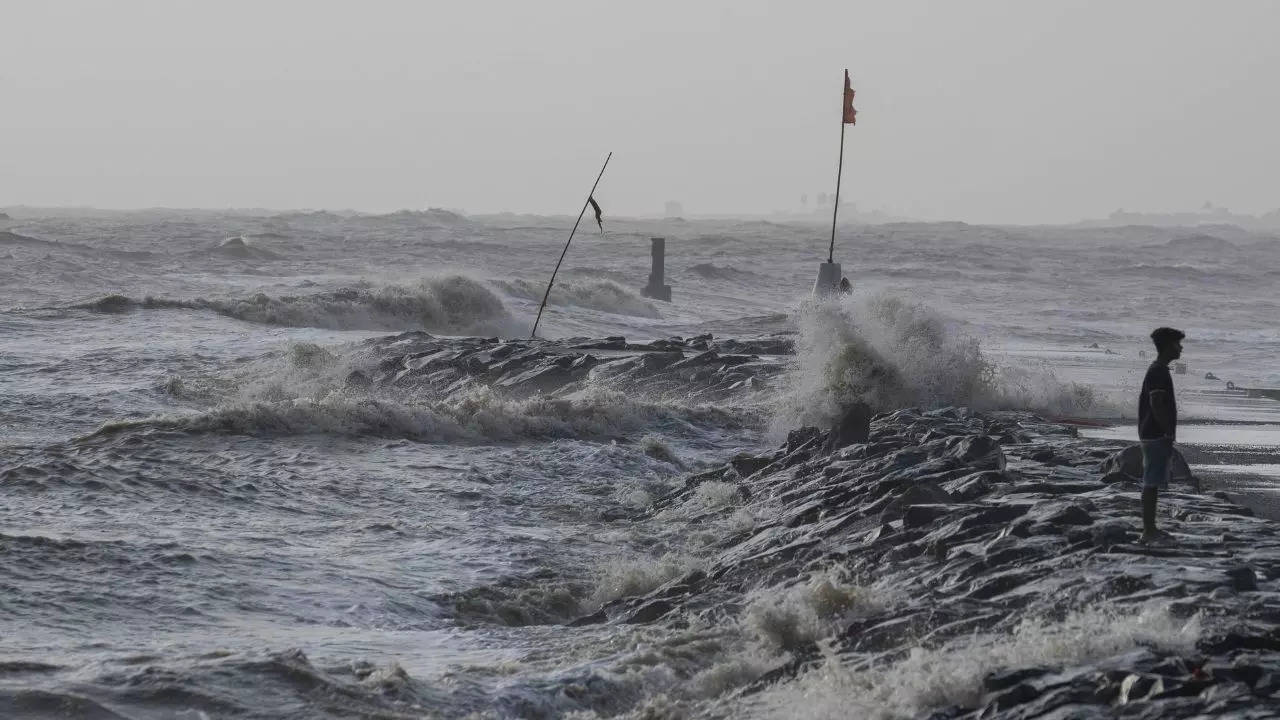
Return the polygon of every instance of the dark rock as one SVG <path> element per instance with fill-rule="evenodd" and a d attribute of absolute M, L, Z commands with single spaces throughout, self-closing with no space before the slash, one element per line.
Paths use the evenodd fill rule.
<path fill-rule="evenodd" d="M 595 613 L 576 619 L 566 624 L 571 627 L 578 627 L 604 623 L 608 621 L 608 616 L 603 608 Z"/>
<path fill-rule="evenodd" d="M 903 512 L 902 516 L 903 526 L 907 528 L 917 528 L 926 526 L 946 512 L 946 507 L 937 505 L 909 505 Z"/>
<path fill-rule="evenodd" d="M 1121 683 L 1117 702 L 1122 705 L 1139 700 L 1164 691 L 1163 678 L 1158 676 L 1154 677 L 1135 674 L 1129 674 Z"/>
<path fill-rule="evenodd" d="M 734 469 L 740 477 L 747 478 L 764 468 L 768 466 L 773 462 L 773 458 L 769 457 L 758 457 L 743 453 L 736 456 L 729 463 Z"/>
<path fill-rule="evenodd" d="M 1141 478 L 1143 471 L 1143 461 L 1140 445 L 1130 445 L 1114 454 L 1100 465 L 1100 471 L 1104 476 L 1114 473 L 1119 473 L 1132 478 Z"/>
<path fill-rule="evenodd" d="M 787 455 L 793 453 L 798 449 L 815 440 L 820 436 L 820 432 L 818 428 L 814 427 L 804 427 L 790 432 L 787 437 L 786 448 Z"/>
<path fill-rule="evenodd" d="M 948 559 L 949 549 L 948 544 L 945 538 L 938 538 L 927 543 L 925 549 L 925 553 L 930 557 L 937 562 L 944 562 Z"/>
<path fill-rule="evenodd" d="M 647 371 L 654 372 L 665 369 L 682 360 L 685 356 L 680 352 L 650 352 L 640 356 L 640 367 Z"/>
<path fill-rule="evenodd" d="M 971 467 L 983 470 L 1003 470 L 1006 465 L 1006 460 L 998 442 L 993 438 L 987 435 L 972 435 L 953 439 L 949 444 L 949 455 Z"/>
<path fill-rule="evenodd" d="M 1247 662 L 1238 664 L 1228 665 L 1213 663 L 1208 663 L 1201 668 L 1201 672 L 1207 675 L 1217 682 L 1237 682 L 1242 683 L 1252 688 L 1256 686 L 1266 673 L 1262 667 Z"/>
<path fill-rule="evenodd" d="M 1027 455 L 1028 459 L 1038 462 L 1045 463 L 1050 461 L 1055 458 L 1056 453 L 1053 447 L 1042 447 L 1033 451 Z"/>
<path fill-rule="evenodd" d="M 973 581 L 970 591 L 966 594 L 966 598 L 984 600 L 1002 595 L 1027 583 L 1036 578 L 1033 574 L 1026 571 L 1016 570 L 1011 570 Z"/>
<path fill-rule="evenodd" d="M 1022 504 L 1010 504 L 1008 505 L 1001 505 L 985 509 L 962 520 L 960 524 L 960 529 L 967 529 L 987 525 L 1003 524 L 1021 517 L 1031 509 L 1032 505 Z"/>
<path fill-rule="evenodd" d="M 1249 650 L 1280 652 L 1280 628 L 1271 628 L 1265 632 L 1250 632 L 1246 633 L 1231 631 L 1213 637 L 1202 639 L 1198 645 L 1200 651 L 1209 655 L 1222 655 L 1232 651 Z"/>
<path fill-rule="evenodd" d="M 984 709 L 984 715 L 989 717 L 993 714 L 1027 703 L 1040 697 L 1042 692 L 1033 685 L 1026 683 L 1019 683 L 995 695 L 988 703 Z"/>
<path fill-rule="evenodd" d="M 1280 690 L 1280 672 L 1273 670 L 1265 672 L 1257 680 L 1252 686 L 1254 694 L 1260 697 L 1266 697 L 1274 695 Z"/>
<path fill-rule="evenodd" d="M 881 517 L 889 520 L 902 518 L 908 508 L 921 505 L 943 505 L 952 501 L 949 494 L 935 483 L 927 482 L 920 482 L 910 486 L 890 500 L 882 510 Z"/>
<path fill-rule="evenodd" d="M 1212 685 L 1199 694 L 1200 699 L 1209 704 L 1208 710 L 1213 710 L 1214 706 L 1218 706 L 1219 712 L 1236 707 L 1244 710 L 1243 705 L 1252 704 L 1255 698 L 1251 688 L 1243 683 L 1237 682 L 1225 682 Z"/>
<path fill-rule="evenodd" d="M 671 601 L 664 599 L 655 599 L 641 606 L 621 622 L 628 624 L 642 624 L 652 622 L 659 619 L 673 610 L 675 606 Z"/>
<path fill-rule="evenodd" d="M 1141 445 L 1135 444 L 1116 452 L 1101 463 L 1099 470 L 1104 477 L 1116 473 L 1120 473 L 1134 479 L 1140 479 L 1143 473 L 1143 463 Z M 1173 451 L 1171 478 L 1177 480 L 1187 480 L 1193 477 L 1188 465 L 1180 449 L 1175 447 Z"/>
<path fill-rule="evenodd" d="M 1241 566 L 1228 569 L 1226 574 L 1232 588 L 1239 592 L 1250 592 L 1258 590 L 1257 579 L 1253 570 L 1246 566 Z"/>
<path fill-rule="evenodd" d="M 618 336 L 611 336 L 606 338 L 586 341 L 569 345 L 575 349 L 619 350 L 627 349 L 626 337 Z"/>
<path fill-rule="evenodd" d="M 1043 519 L 1047 522 L 1060 525 L 1078 525 L 1085 526 L 1093 524 L 1094 520 L 1087 511 L 1077 505 L 1072 504 L 1062 507 Z"/>
<path fill-rule="evenodd" d="M 830 453 L 854 443 L 865 443 L 869 439 L 872 410 L 866 403 L 857 402 L 848 407 L 839 421 L 831 428 L 824 451 Z"/>
<path fill-rule="evenodd" d="M 942 484 L 943 489 L 960 501 L 972 501 L 989 493 L 995 483 L 1008 482 L 1008 478 L 1002 471 L 981 471 Z"/>
<path fill-rule="evenodd" d="M 714 351 L 708 350 L 672 364 L 668 369 L 675 370 L 680 370 L 705 366 L 718 363 L 720 362 L 720 355 Z"/>
<path fill-rule="evenodd" d="M 1112 545 L 1124 543 L 1136 537 L 1128 524 L 1118 521 L 1096 522 L 1091 529 L 1090 536 L 1094 545 L 1101 547 L 1108 547 Z"/>

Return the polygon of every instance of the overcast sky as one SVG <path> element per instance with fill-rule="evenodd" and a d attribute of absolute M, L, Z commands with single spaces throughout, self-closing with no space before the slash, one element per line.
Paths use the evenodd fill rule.
<path fill-rule="evenodd" d="M 607 151 L 616 154 L 597 195 L 608 213 L 659 214 L 664 200 L 681 200 L 690 214 L 798 210 L 801 195 L 832 191 L 838 147 L 842 68 L 851 69 L 860 121 L 847 132 L 844 197 L 871 207 L 924 218 L 993 222 L 1052 222 L 1102 216 L 1119 206 L 1132 210 L 1194 209 L 1207 201 L 1252 214 L 1280 206 L 1280 1 L 1137 1 L 706 1 L 246 2 L 7 0 L 0 19 L 0 204 L 362 209 L 373 211 L 440 206 L 477 211 L 576 212 Z"/>

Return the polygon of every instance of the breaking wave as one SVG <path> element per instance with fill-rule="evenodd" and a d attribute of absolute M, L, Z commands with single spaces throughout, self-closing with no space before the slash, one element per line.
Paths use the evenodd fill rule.
<path fill-rule="evenodd" d="M 563 438 L 620 438 L 655 425 L 682 426 L 698 423 L 732 425 L 735 421 L 730 413 L 712 408 L 689 408 L 638 401 L 623 393 L 599 389 L 588 390 L 572 398 L 556 399 L 541 397 L 519 400 L 506 398 L 487 388 L 477 387 L 440 399 L 403 399 L 351 390 L 335 391 L 317 398 L 303 397 L 280 400 L 245 400 L 230 402 L 204 412 L 182 415 L 165 415 L 105 424 L 86 439 L 107 437 L 123 432 L 156 430 L 201 434 L 265 436 L 323 435 L 384 437 L 430 443 L 458 443 L 509 442 Z"/>
<path fill-rule="evenodd" d="M 1046 372 L 998 365 L 983 352 L 978 340 L 958 332 L 948 320 L 928 307 L 883 294 L 805 303 L 798 313 L 797 357 L 787 371 L 774 422 L 775 432 L 805 425 L 829 426 L 851 405 L 861 402 L 878 411 L 904 407 L 967 406 L 976 409 L 1024 409 L 1059 415 L 1089 415 L 1108 409 L 1089 387 L 1061 382 Z"/>
<path fill-rule="evenodd" d="M 559 305 L 568 305 L 618 314 L 652 318 L 661 317 L 657 309 L 649 302 L 630 289 L 610 280 L 601 279 L 557 283 L 551 292 L 549 303 Z M 512 296 L 537 301 L 542 299 L 546 287 L 528 280 L 494 281 L 503 291 Z"/>
<path fill-rule="evenodd" d="M 220 245 L 202 252 L 203 254 L 231 259 L 255 261 L 268 261 L 282 259 L 281 255 L 257 246 L 249 241 L 243 236 L 236 236 L 225 239 Z"/>
<path fill-rule="evenodd" d="M 262 292 L 246 298 L 175 300 L 148 297 L 139 300 L 119 295 L 111 295 L 71 307 L 97 312 L 117 313 L 143 309 L 184 309 L 207 310 L 248 322 L 289 327 L 310 327 L 341 330 L 423 330 L 451 334 L 517 335 L 523 332 L 497 295 L 480 281 L 461 275 L 449 275 L 427 279 L 411 287 L 393 285 L 371 288 L 344 288 L 333 291 L 298 296 L 270 296 Z"/>

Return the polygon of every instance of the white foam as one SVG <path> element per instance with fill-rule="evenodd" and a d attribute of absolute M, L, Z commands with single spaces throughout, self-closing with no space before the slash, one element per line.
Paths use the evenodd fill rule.
<path fill-rule="evenodd" d="M 672 580 L 687 574 L 699 566 L 699 561 L 691 556 L 675 553 L 666 553 L 659 557 L 619 557 L 610 559 L 602 563 L 597 570 L 596 590 L 592 597 L 594 604 L 601 605 L 621 597 L 631 597 L 645 594 Z"/>
<path fill-rule="evenodd" d="M 641 447 L 646 455 L 654 459 L 671 465 L 677 468 L 683 468 L 684 465 L 675 453 L 663 439 L 653 434 L 650 434 L 643 437 L 640 442 Z"/>
<path fill-rule="evenodd" d="M 814 574 L 809 579 L 782 590 L 775 588 L 758 590 L 749 595 L 742 616 L 742 623 L 747 635 L 771 650 L 790 652 L 833 632 L 853 619 L 877 612 L 893 602 L 895 595 L 881 588 L 863 587 L 850 582 L 836 570 Z"/>
<path fill-rule="evenodd" d="M 904 660 L 870 669 L 853 669 L 828 650 L 823 665 L 791 682 L 779 684 L 748 702 L 768 717 L 792 718 L 796 707 L 804 707 L 806 716 L 815 720 L 857 717 L 875 720 L 916 717 L 934 709 L 955 705 L 972 706 L 980 699 L 982 678 L 993 671 L 1029 667 L 1069 667 L 1098 661 L 1143 646 L 1191 654 L 1200 635 L 1199 617 L 1180 622 L 1161 606 L 1147 606 L 1134 613 L 1093 607 L 1070 615 L 1060 622 L 1026 621 L 1010 635 L 975 635 L 935 649 L 914 648 Z"/>
<path fill-rule="evenodd" d="M 706 510 L 719 510 L 739 505 L 744 501 L 737 486 L 731 483 L 716 481 L 706 481 L 698 485 L 693 495 L 693 502 Z"/>

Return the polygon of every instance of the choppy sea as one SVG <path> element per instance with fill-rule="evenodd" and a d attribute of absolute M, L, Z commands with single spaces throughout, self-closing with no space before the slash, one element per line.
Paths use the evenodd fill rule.
<path fill-rule="evenodd" d="M 767 449 L 830 400 L 833 367 L 849 379 L 848 347 L 880 348 L 906 386 L 885 397 L 923 404 L 963 402 L 1107 422 L 1098 437 L 1128 438 L 1152 328 L 1168 324 L 1186 331 L 1185 372 L 1176 376 L 1187 444 L 1210 447 L 1231 462 L 1196 468 L 1267 496 L 1280 486 L 1280 401 L 1250 395 L 1246 388 L 1280 387 L 1280 238 L 1229 227 L 995 227 L 942 223 L 842 227 L 837 255 L 856 292 L 834 311 L 804 305 L 828 239 L 820 224 L 717 220 L 615 220 L 575 238 L 538 334 L 544 338 L 795 337 L 799 353 L 771 358 L 787 368 L 767 389 L 712 407 L 691 393 L 591 392 L 555 404 L 474 384 L 414 393 L 352 385 L 350 375 L 377 365 L 367 340 L 417 329 L 437 336 L 525 338 L 572 218 L 505 215 L 466 217 L 439 210 L 390 214 L 42 211 L 15 209 L 0 227 L 0 715 L 39 718 L 343 718 L 643 716 L 677 705 L 690 715 L 738 716 L 724 699 L 768 651 L 741 628 L 568 626 L 614 597 L 654 587 L 699 565 L 714 539 L 760 519 L 739 513 L 618 520 L 677 486 L 685 475 L 743 451 Z M 643 298 L 652 237 L 664 237 L 671 304 Z"/>

